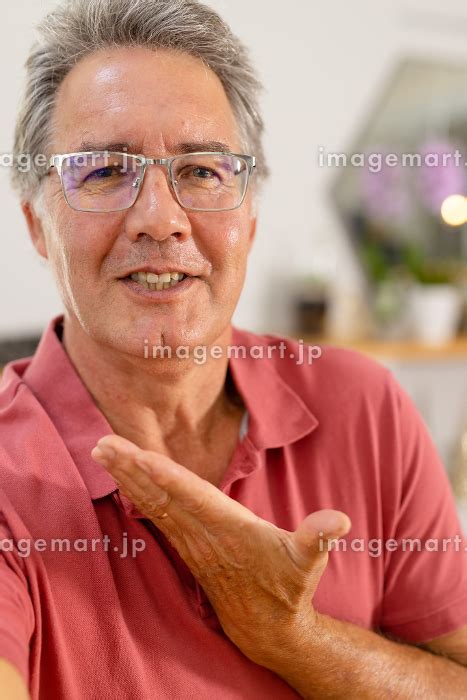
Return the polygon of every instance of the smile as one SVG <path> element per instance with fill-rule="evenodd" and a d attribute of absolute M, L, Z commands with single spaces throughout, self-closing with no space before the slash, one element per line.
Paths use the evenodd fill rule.
<path fill-rule="evenodd" d="M 181 272 L 173 271 L 175 272 L 166 272 L 158 275 L 150 272 L 136 272 L 125 278 L 137 283 L 147 290 L 155 291 L 159 291 L 176 286 L 187 277 L 185 274 Z"/>

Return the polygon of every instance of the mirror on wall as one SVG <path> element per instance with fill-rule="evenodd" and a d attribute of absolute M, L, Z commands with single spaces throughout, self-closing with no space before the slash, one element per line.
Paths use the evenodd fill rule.
<path fill-rule="evenodd" d="M 450 297 L 452 322 L 451 334 L 462 331 L 467 271 L 467 66 L 414 58 L 401 61 L 383 88 L 380 97 L 359 135 L 344 154 L 334 154 L 334 162 L 326 162 L 338 169 L 332 190 L 332 198 L 354 247 L 370 285 L 374 287 L 374 314 L 381 327 L 397 335 L 411 334 L 415 321 L 407 316 L 407 294 L 411 295 L 415 286 L 425 299 L 428 291 L 437 293 L 443 292 L 446 305 Z M 424 313 L 418 300 L 417 319 Z"/>

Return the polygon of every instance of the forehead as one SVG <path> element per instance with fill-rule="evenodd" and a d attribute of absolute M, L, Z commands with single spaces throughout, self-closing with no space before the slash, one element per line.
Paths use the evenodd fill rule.
<path fill-rule="evenodd" d="M 228 144 L 233 151 L 239 147 L 238 131 L 234 115 L 220 80 L 202 61 L 188 55 L 166 50 L 153 51 L 141 48 L 103 50 L 92 54 L 83 59 L 72 69 L 63 82 L 58 93 L 53 116 L 54 138 L 54 150 L 63 152 L 80 150 L 80 143 L 129 143 L 136 152 L 170 153 L 175 144 L 182 142 L 218 141 Z"/>

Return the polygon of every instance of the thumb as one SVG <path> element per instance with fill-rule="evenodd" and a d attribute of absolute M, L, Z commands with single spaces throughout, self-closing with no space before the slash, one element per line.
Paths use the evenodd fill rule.
<path fill-rule="evenodd" d="M 326 554 L 331 549 L 332 541 L 347 534 L 351 527 L 351 522 L 348 516 L 341 511 L 325 509 L 309 514 L 302 522 L 292 536 L 295 547 L 302 556 L 310 562 L 315 559 L 317 555 Z"/>

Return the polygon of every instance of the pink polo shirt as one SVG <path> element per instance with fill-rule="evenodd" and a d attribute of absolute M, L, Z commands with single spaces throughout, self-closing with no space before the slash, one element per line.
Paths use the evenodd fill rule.
<path fill-rule="evenodd" d="M 119 495 L 112 477 L 89 456 L 98 438 L 112 431 L 71 364 L 56 333 L 57 320 L 50 324 L 33 359 L 20 360 L 7 366 L 0 387 L 1 540 L 0 567 L 0 655 L 16 665 L 27 681 L 33 699 L 128 698 L 138 700 L 188 698 L 226 700 L 297 697 L 297 693 L 275 674 L 249 661 L 224 633 L 202 589 L 160 531 Z M 337 508 L 349 514 L 354 527 L 344 541 L 353 546 L 332 554 L 313 601 L 322 613 L 413 642 L 426 641 L 467 624 L 467 553 L 450 548 L 443 551 L 383 551 L 380 557 L 362 550 L 368 541 L 420 537 L 424 547 L 429 538 L 453 538 L 460 530 L 446 475 L 419 415 L 387 370 L 354 352 L 329 348 L 312 364 L 297 364 L 298 343 L 286 339 L 286 357 L 271 352 L 263 358 L 230 359 L 230 371 L 248 410 L 248 433 L 239 443 L 219 488 L 264 519 L 293 531 L 307 514 L 322 508 Z M 233 329 L 233 344 L 249 347 L 277 345 L 278 339 Z"/>

